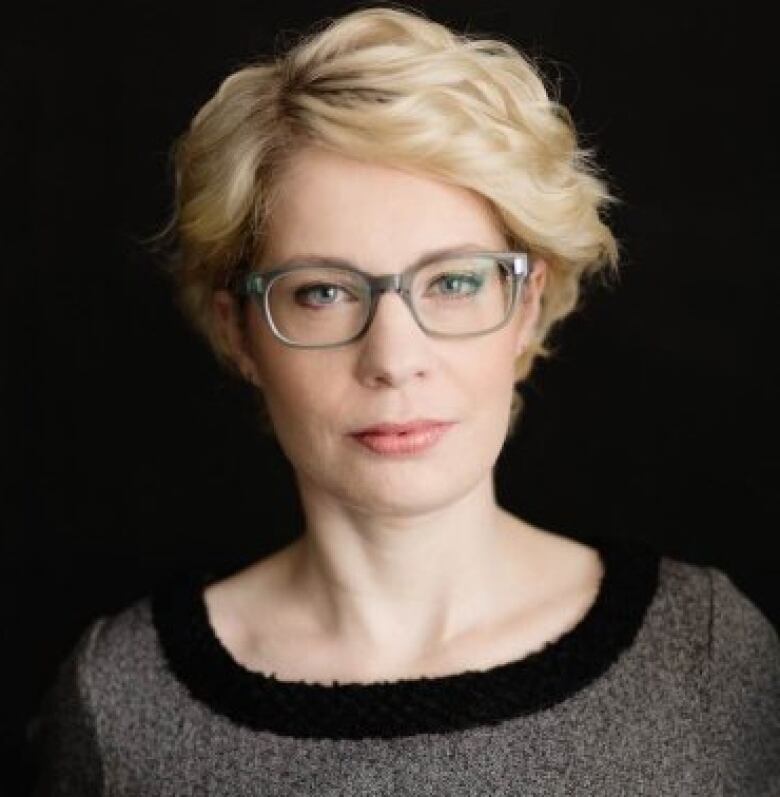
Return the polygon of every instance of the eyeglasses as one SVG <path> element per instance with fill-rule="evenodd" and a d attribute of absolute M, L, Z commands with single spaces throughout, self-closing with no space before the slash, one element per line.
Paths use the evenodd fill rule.
<path fill-rule="evenodd" d="M 262 308 L 266 321 L 275 336 L 289 346 L 301 348 L 332 348 L 356 341 L 366 333 L 374 317 L 381 293 L 398 292 L 423 332 L 435 337 L 458 338 L 488 334 L 506 325 L 516 305 L 519 290 L 531 270 L 527 252 L 466 252 L 451 255 L 426 257 L 401 273 L 373 276 L 344 261 L 327 258 L 307 258 L 283 268 L 239 273 L 231 285 L 238 296 L 253 296 Z"/>

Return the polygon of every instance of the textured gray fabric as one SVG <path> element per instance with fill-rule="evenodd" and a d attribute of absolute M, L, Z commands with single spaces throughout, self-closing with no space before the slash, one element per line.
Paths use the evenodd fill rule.
<path fill-rule="evenodd" d="M 610 795 L 780 797 L 780 641 L 772 625 L 721 571 L 663 557 L 658 588 L 633 644 L 596 681 L 549 709 L 493 725 L 455 732 L 384 739 L 297 739 L 239 726 L 192 697 L 167 667 L 145 598 L 117 615 L 93 622 L 63 666 L 30 734 L 41 765 L 36 796 L 184 797 L 188 795 L 317 795 L 526 795 Z"/>

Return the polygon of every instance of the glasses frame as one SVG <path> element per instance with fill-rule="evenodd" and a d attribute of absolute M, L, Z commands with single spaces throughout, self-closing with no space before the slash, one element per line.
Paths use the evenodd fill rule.
<path fill-rule="evenodd" d="M 357 341 L 364 336 L 370 327 L 377 310 L 379 300 L 384 293 L 398 293 L 421 330 L 432 337 L 453 339 L 474 337 L 492 333 L 505 326 L 513 314 L 522 285 L 533 269 L 527 252 L 464 251 L 459 253 L 426 257 L 399 273 L 379 275 L 371 275 L 348 262 L 329 259 L 324 263 L 313 261 L 263 271 L 251 270 L 239 273 L 228 286 L 237 296 L 246 297 L 253 296 L 261 306 L 265 320 L 275 337 L 287 346 L 306 349 L 324 349 L 341 347 Z M 505 267 L 512 281 L 511 296 L 505 317 L 500 323 L 486 330 L 457 334 L 436 332 L 426 327 L 415 311 L 411 297 L 411 286 L 416 273 L 432 263 L 463 259 L 470 257 L 491 257 Z M 269 290 L 276 280 L 290 273 L 311 268 L 349 272 L 363 279 L 368 287 L 369 299 L 369 310 L 365 322 L 359 332 L 347 340 L 336 343 L 318 344 L 301 344 L 286 338 L 274 324 L 268 304 Z"/>

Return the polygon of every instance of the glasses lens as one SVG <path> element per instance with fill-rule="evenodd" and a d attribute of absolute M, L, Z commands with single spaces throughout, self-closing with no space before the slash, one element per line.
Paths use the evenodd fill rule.
<path fill-rule="evenodd" d="M 430 263 L 416 273 L 412 289 L 412 301 L 420 321 L 431 332 L 446 335 L 463 335 L 479 333 L 494 329 L 506 321 L 512 301 L 513 282 L 508 268 L 495 258 L 484 256 L 460 256 Z"/>
<path fill-rule="evenodd" d="M 355 336 L 365 323 L 369 309 L 369 293 L 367 284 L 356 274 L 338 269 L 306 266 L 294 270 L 273 281 L 268 292 L 268 306 L 272 322 L 278 332 L 290 342 L 305 345 L 324 345 L 341 343 Z"/>

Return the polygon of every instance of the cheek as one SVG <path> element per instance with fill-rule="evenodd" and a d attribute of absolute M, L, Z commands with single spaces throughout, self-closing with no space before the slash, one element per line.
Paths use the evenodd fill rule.
<path fill-rule="evenodd" d="M 472 366 L 468 369 L 470 389 L 483 399 L 485 403 L 499 402 L 504 400 L 506 391 L 511 391 L 514 381 L 515 348 L 512 335 L 495 336 L 478 339 L 472 351 L 467 353 Z"/>
<path fill-rule="evenodd" d="M 290 366 L 267 365 L 264 371 L 264 379 L 266 400 L 273 415 L 285 420 L 295 428 L 307 425 L 316 425 L 318 414 L 324 411 L 326 402 L 317 387 L 320 383 L 316 374 L 310 374 L 307 369 L 290 367 Z"/>
<path fill-rule="evenodd" d="M 474 435 L 471 445 L 475 447 L 484 447 L 487 451 L 499 450 L 503 444 L 508 430 L 513 389 L 515 382 L 514 373 L 515 351 L 512 340 L 497 336 L 490 343 L 473 352 L 473 367 L 469 369 L 469 378 L 467 388 L 474 421 L 470 432 Z M 490 336 L 486 336 L 484 342 L 487 342 Z"/>
<path fill-rule="evenodd" d="M 298 357 L 299 352 L 293 350 L 275 351 L 272 346 L 259 354 L 256 360 L 264 388 L 264 393 L 270 416 L 280 442 L 302 440 L 312 449 L 320 447 L 345 406 L 344 396 L 345 386 L 338 377 L 339 369 L 311 357 L 311 352 L 303 352 L 304 356 Z"/>

